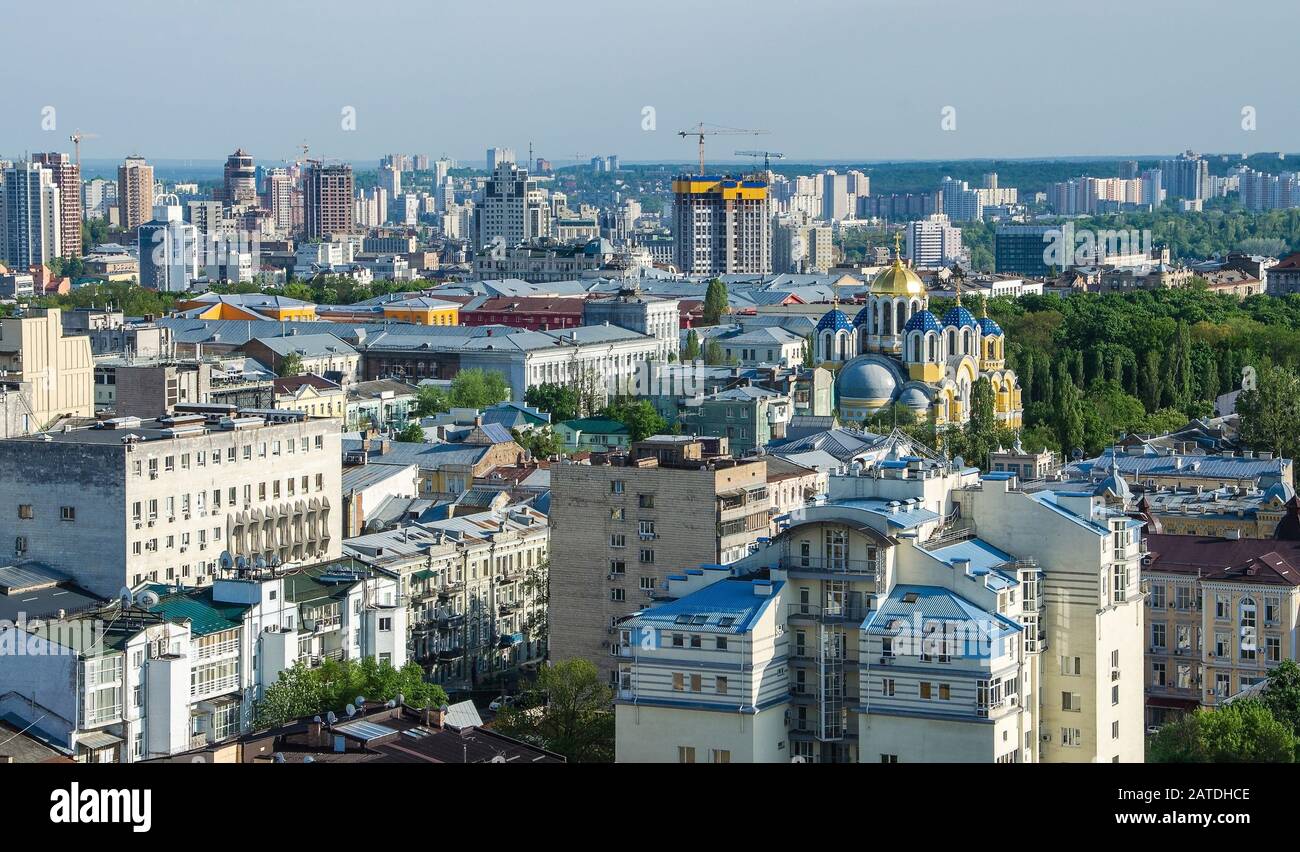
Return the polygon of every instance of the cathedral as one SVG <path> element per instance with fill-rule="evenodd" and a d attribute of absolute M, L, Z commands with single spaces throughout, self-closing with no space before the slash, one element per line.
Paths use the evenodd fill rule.
<path fill-rule="evenodd" d="M 835 389 L 837 411 L 843 422 L 858 422 L 895 402 L 905 405 L 922 421 L 933 415 L 937 424 L 959 424 L 968 420 L 973 385 L 980 376 L 988 377 L 993 387 L 997 419 L 1009 427 L 1020 427 L 1022 418 L 1021 393 L 1015 374 L 1004 366 L 1004 332 L 982 307 L 978 319 L 962 304 L 959 285 L 956 304 L 940 318 L 929 312 L 927 291 L 919 275 L 896 255 L 892 266 L 878 274 L 871 283 L 866 302 L 851 322 L 838 303 L 817 323 L 814 342 L 816 362 L 837 370 Z"/>

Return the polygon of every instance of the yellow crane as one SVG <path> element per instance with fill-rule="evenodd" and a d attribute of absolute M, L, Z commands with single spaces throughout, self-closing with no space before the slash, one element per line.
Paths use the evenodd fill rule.
<path fill-rule="evenodd" d="M 678 131 L 679 138 L 698 137 L 699 174 L 704 175 L 705 149 L 705 137 L 716 135 L 761 135 L 770 132 L 765 130 L 755 130 L 721 127 L 699 123 L 696 127 L 686 130 Z"/>
<path fill-rule="evenodd" d="M 69 139 L 73 142 L 74 146 L 75 158 L 78 169 L 80 166 L 80 143 L 84 140 L 100 138 L 96 133 L 83 132 L 76 130 L 70 135 Z"/>

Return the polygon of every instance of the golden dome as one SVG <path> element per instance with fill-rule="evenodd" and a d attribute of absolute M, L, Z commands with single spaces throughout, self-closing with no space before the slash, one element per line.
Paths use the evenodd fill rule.
<path fill-rule="evenodd" d="M 887 269 L 878 274 L 870 284 L 870 293 L 874 295 L 915 296 L 924 296 L 926 292 L 925 286 L 919 275 L 909 267 L 905 266 L 899 258 L 895 257 L 893 264 Z"/>

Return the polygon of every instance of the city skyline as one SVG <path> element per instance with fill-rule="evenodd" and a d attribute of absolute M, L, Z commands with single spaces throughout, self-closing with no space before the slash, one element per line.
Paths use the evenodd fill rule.
<path fill-rule="evenodd" d="M 1142 9 L 1107 0 L 1073 11 L 1077 31 L 1116 33 L 1078 58 L 1057 49 L 1070 42 L 1053 12 L 1013 2 L 949 5 L 886 1 L 850 11 L 829 2 L 693 6 L 670 0 L 655 18 L 632 17 L 615 8 L 596 18 L 573 8 L 544 11 L 509 0 L 495 18 L 478 9 L 441 9 L 428 16 L 428 37 L 381 53 L 382 62 L 314 62 L 311 51 L 330 50 L 345 3 L 335 0 L 304 7 L 139 3 L 143 15 L 130 18 L 75 0 L 14 10 L 9 15 L 16 32 L 62 10 L 78 23 L 65 29 L 67 60 L 51 65 L 31 40 L 12 44 L 0 108 L 14 117 L 4 153 L 67 149 L 72 130 L 98 134 L 84 144 L 86 158 L 220 159 L 238 143 L 264 163 L 296 158 L 305 140 L 314 156 L 367 161 L 388 150 L 426 151 L 474 164 L 490 144 L 529 150 L 557 162 L 617 151 L 625 161 L 690 161 L 694 142 L 676 135 L 699 122 L 769 131 L 765 136 L 709 140 L 710 161 L 721 162 L 737 147 L 772 147 L 804 161 L 849 161 L 1122 156 L 1139 152 L 1284 150 L 1300 131 L 1300 119 L 1289 106 L 1283 53 L 1261 50 L 1249 67 L 1195 62 L 1191 52 L 1217 8 L 1202 0 L 1189 4 L 1153 3 Z M 347 20 L 351 44 L 380 44 L 407 32 L 382 2 Z M 241 20 L 277 37 L 278 50 L 232 48 L 227 40 L 207 38 Z M 88 86 L 104 44 L 112 44 L 121 76 L 153 84 L 103 90 Z M 1300 19 L 1296 8 L 1262 0 L 1244 5 L 1283 30 Z M 566 47 L 549 71 L 518 60 L 539 44 Z M 827 32 L 851 33 L 816 53 L 804 54 L 805 41 Z M 474 39 L 504 17 L 520 26 L 492 29 L 492 52 L 482 52 Z M 719 33 L 752 52 L 753 61 L 735 62 L 736 51 L 717 49 Z M 566 87 L 546 83 L 551 73 L 569 80 L 575 67 L 589 69 Z M 1121 35 L 1154 30 L 1163 37 L 1136 45 Z M 215 121 L 226 129 L 198 140 L 191 129 Z M 1252 106 L 1255 130 L 1243 130 L 1245 108 Z M 222 67 L 220 80 L 203 82 L 208 67 Z M 796 69 L 781 57 L 811 56 Z M 627 61 L 638 43 L 645 61 Z M 655 129 L 642 129 L 651 106 Z"/>

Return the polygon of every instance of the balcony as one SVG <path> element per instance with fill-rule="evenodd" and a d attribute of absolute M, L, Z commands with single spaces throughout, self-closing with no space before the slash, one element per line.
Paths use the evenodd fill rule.
<path fill-rule="evenodd" d="M 829 558 L 815 557 L 787 556 L 780 559 L 779 564 L 781 568 L 790 572 L 792 576 L 802 576 L 807 577 L 831 575 L 848 579 L 856 579 L 874 582 L 878 577 L 879 560 Z"/>
<path fill-rule="evenodd" d="M 803 621 L 824 624 L 859 624 L 867 618 L 871 611 L 859 602 L 851 601 L 846 603 L 823 606 L 810 604 L 794 603 L 788 605 L 788 619 L 793 622 Z"/>

